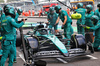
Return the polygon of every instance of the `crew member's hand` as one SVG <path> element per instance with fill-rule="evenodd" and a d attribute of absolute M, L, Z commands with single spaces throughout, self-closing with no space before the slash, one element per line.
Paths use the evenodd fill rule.
<path fill-rule="evenodd" d="M 1 35 L 0 39 L 1 41 L 3 37 Z"/>
<path fill-rule="evenodd" d="M 0 36 L 0 40 L 4 40 L 5 38 L 6 37 Z"/>
<path fill-rule="evenodd" d="M 21 20 L 25 23 L 26 20 L 25 19 Z"/>
<path fill-rule="evenodd" d="M 86 28 L 86 25 L 84 25 L 80 24 L 81 27 Z"/>
<path fill-rule="evenodd" d="M 86 26 L 86 29 L 90 29 L 90 27 Z"/>
<path fill-rule="evenodd" d="M 49 22 L 46 22 L 46 24 L 49 24 Z"/>
<path fill-rule="evenodd" d="M 61 24 L 64 26 L 65 24 L 66 23 Z"/>

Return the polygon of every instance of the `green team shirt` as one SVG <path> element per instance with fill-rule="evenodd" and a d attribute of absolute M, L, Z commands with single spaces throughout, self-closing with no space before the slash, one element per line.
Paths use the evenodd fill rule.
<path fill-rule="evenodd" d="M 70 18 L 65 10 L 61 10 L 61 13 L 59 13 L 59 16 L 62 22 L 64 22 L 65 19 L 64 16 L 67 16 L 67 22 L 65 23 L 71 23 L 72 22 L 71 18 Z"/>
<path fill-rule="evenodd" d="M 53 14 L 48 13 L 47 18 L 51 25 L 54 25 L 55 24 L 58 17 L 57 13 L 53 13 Z"/>
<path fill-rule="evenodd" d="M 75 10 L 76 12 L 81 14 L 82 15 L 81 19 L 85 19 L 85 17 L 86 9 L 82 8 L 79 8 Z"/>
<path fill-rule="evenodd" d="M 98 25 L 93 26 L 95 27 L 90 27 L 90 29 L 95 31 L 95 36 L 99 38 L 100 38 L 100 19 L 97 24 Z"/>
<path fill-rule="evenodd" d="M 20 14 L 16 13 L 15 20 L 17 23 L 18 19 L 19 15 Z"/>
<path fill-rule="evenodd" d="M 0 35 L 1 37 L 1 33 L 3 30 L 1 26 L 1 21 L 5 18 L 5 14 L 3 13 L 2 12 L 0 19 Z"/>
<path fill-rule="evenodd" d="M 100 13 L 98 8 L 97 10 L 95 10 L 94 14 L 98 16 L 100 21 Z"/>
<path fill-rule="evenodd" d="M 3 12 L 0 17 L 0 23 L 2 20 L 3 19 L 5 18 L 5 14 Z"/>
<path fill-rule="evenodd" d="M 17 12 L 15 18 L 16 24 L 18 21 L 19 14 Z M 16 35 L 16 28 L 13 29 L 14 35 Z"/>
<path fill-rule="evenodd" d="M 85 19 L 85 25 L 90 27 L 94 26 L 91 20 L 91 18 L 94 14 L 94 12 L 92 10 L 89 14 L 87 13 L 86 12 Z"/>
<path fill-rule="evenodd" d="M 84 19 L 85 21 L 85 17 L 86 9 L 82 8 L 79 8 L 75 10 L 76 12 L 81 14 L 82 15 L 81 19 L 78 19 L 77 22 L 79 24 L 84 24 L 85 23 Z"/>
<path fill-rule="evenodd" d="M 14 35 L 13 30 L 14 28 L 18 28 L 22 26 L 23 25 L 25 24 L 22 22 L 18 24 L 16 23 L 15 19 L 11 18 L 10 16 L 6 16 L 5 19 L 4 18 L 1 22 L 1 25 L 3 29 L 2 34 L 3 32 L 2 36 L 3 34 L 3 38 L 4 36 L 6 40 L 14 40 Z"/>

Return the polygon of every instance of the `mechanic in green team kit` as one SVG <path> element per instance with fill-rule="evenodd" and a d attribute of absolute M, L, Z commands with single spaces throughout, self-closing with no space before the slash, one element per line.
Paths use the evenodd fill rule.
<path fill-rule="evenodd" d="M 48 22 L 46 22 L 51 24 L 49 24 L 49 28 L 55 27 L 54 28 L 55 32 L 57 33 L 58 32 L 57 28 L 58 24 L 56 26 L 55 24 L 57 20 L 58 16 L 57 13 L 54 12 L 54 7 L 50 7 L 49 10 L 49 14 L 48 12 L 47 18 Z"/>
<path fill-rule="evenodd" d="M 78 19 L 77 22 L 77 28 L 78 34 L 80 34 L 84 35 L 84 28 L 81 26 L 79 25 L 84 25 L 85 23 L 85 17 L 86 9 L 83 8 L 83 3 L 78 3 L 77 6 L 79 8 L 74 11 L 82 15 L 81 19 Z"/>
<path fill-rule="evenodd" d="M 85 17 L 86 21 L 85 19 L 85 25 L 90 26 L 90 27 L 94 26 L 91 20 L 91 18 L 94 14 L 95 13 L 91 10 L 93 10 L 93 6 L 91 5 L 87 5 L 86 7 L 87 11 Z"/>
<path fill-rule="evenodd" d="M 1 22 L 1 26 L 3 29 L 2 33 L 1 33 L 4 38 L 3 42 L 2 42 L 2 45 L 3 45 L 3 54 L 1 58 L 1 61 L 0 61 L 0 66 L 5 66 L 5 62 L 7 58 L 9 53 L 9 65 L 8 66 L 13 66 L 13 60 L 14 60 L 14 52 L 15 50 L 14 50 L 14 33 L 13 30 L 15 26 L 17 28 L 21 27 L 22 25 L 24 25 L 25 19 L 23 19 L 23 22 L 22 22 L 18 24 L 16 22 L 14 18 L 15 18 L 15 11 L 14 8 L 11 6 L 5 8 L 5 11 L 4 12 L 6 16 L 5 17 Z M 3 33 L 3 34 L 2 33 Z"/>
<path fill-rule="evenodd" d="M 100 1 L 97 5 L 98 9 L 96 10 L 95 10 L 94 14 L 98 16 L 100 21 Z"/>
<path fill-rule="evenodd" d="M 62 27 L 64 30 L 64 35 L 66 39 L 71 39 L 71 34 L 73 34 L 73 30 L 71 24 L 72 21 L 65 10 L 62 10 L 60 6 L 58 4 L 55 8 L 57 14 L 58 12 L 58 18 L 56 22 L 57 25 L 59 21 L 60 18 L 62 22 L 63 22 Z M 70 45 L 70 41 L 68 41 L 68 45 Z"/>
<path fill-rule="evenodd" d="M 91 18 L 94 14 L 95 13 L 91 10 L 93 10 L 93 6 L 91 5 L 87 5 L 86 7 L 87 11 L 85 15 L 85 25 L 91 27 L 95 26 L 94 25 L 91 20 Z M 93 35 L 93 30 L 91 30 L 85 29 L 85 34 L 86 32 L 85 36 L 87 44 L 89 42 L 93 43 L 93 38 L 94 40 Z M 91 39 L 88 39 L 89 38 Z"/>
<path fill-rule="evenodd" d="M 3 11 L 1 7 L 0 8 L 0 38 L 1 36 L 1 28 L 2 30 L 1 25 L 1 24 L 3 13 Z M 0 56 L 1 56 L 3 51 L 1 47 L 1 40 L 0 42 Z"/>
<path fill-rule="evenodd" d="M 14 62 L 18 62 L 16 60 L 16 28 L 14 28 L 13 32 L 14 30 L 14 36 L 15 34 L 14 39 L 15 37 L 14 42 L 14 46 L 15 51 L 14 55 L 15 53 L 14 58 Z M 17 9 L 16 16 L 15 17 L 15 21 L 18 22 L 18 17 L 21 15 L 22 11 L 21 9 Z"/>
<path fill-rule="evenodd" d="M 95 39 L 93 45 L 95 51 L 96 51 L 100 50 L 99 45 L 100 47 L 100 21 L 98 16 L 94 15 L 91 17 L 92 22 L 93 20 L 94 27 L 85 26 L 87 27 L 84 28 L 95 31 Z"/>

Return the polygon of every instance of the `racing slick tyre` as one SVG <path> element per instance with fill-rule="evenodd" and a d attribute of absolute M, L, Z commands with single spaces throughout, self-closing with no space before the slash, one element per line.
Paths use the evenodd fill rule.
<path fill-rule="evenodd" d="M 16 46 L 19 47 L 21 46 L 22 42 L 20 34 L 20 31 L 18 29 L 16 32 Z"/>
<path fill-rule="evenodd" d="M 86 50 L 86 46 L 87 46 L 85 41 L 85 37 L 81 34 L 74 34 L 71 36 L 71 40 L 74 42 L 71 42 L 71 48 L 81 48 Z"/>
<path fill-rule="evenodd" d="M 31 51 L 36 52 L 38 50 L 39 42 L 38 38 L 35 36 L 29 35 L 25 35 L 27 36 L 24 36 L 26 48 L 28 51 L 31 49 Z"/>

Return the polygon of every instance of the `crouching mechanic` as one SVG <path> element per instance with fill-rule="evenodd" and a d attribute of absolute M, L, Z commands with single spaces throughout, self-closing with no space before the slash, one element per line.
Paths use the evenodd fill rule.
<path fill-rule="evenodd" d="M 54 27 L 55 32 L 57 33 L 58 32 L 57 28 L 58 24 L 56 26 L 55 24 L 57 20 L 58 16 L 57 13 L 54 12 L 54 7 L 50 7 L 49 12 L 47 16 L 47 20 L 48 20 L 47 24 L 50 23 L 49 25 L 49 29 L 50 28 Z"/>
<path fill-rule="evenodd" d="M 5 66 L 5 62 L 7 58 L 9 53 L 9 65 L 8 66 L 13 66 L 14 54 L 15 51 L 14 51 L 14 33 L 13 30 L 15 26 L 17 28 L 21 27 L 22 25 L 24 25 L 25 19 L 23 19 L 23 22 L 20 23 L 16 23 L 16 21 L 15 21 L 14 17 L 15 18 L 15 11 L 14 8 L 11 6 L 5 8 L 6 8 L 4 12 L 6 16 L 5 16 L 5 18 L 1 21 L 1 26 L 3 29 L 2 33 L 1 33 L 4 38 L 4 40 L 2 41 L 2 45 L 3 45 L 3 54 L 1 58 L 1 61 L 0 61 L 0 66 Z M 3 33 L 3 34 L 2 33 Z"/>
<path fill-rule="evenodd" d="M 85 23 L 85 17 L 86 9 L 83 8 L 83 3 L 78 3 L 77 5 L 78 9 L 75 10 L 75 12 L 80 13 L 82 15 L 81 19 L 78 19 L 77 22 L 77 28 L 78 34 L 80 34 L 84 35 L 84 28 L 79 25 L 84 25 Z"/>
<path fill-rule="evenodd" d="M 95 31 L 95 39 L 93 45 L 95 51 L 96 51 L 100 50 L 99 45 L 100 47 L 100 21 L 98 16 L 94 15 L 91 17 L 92 22 L 93 20 L 94 27 L 85 26 L 87 27 L 84 28 Z"/>
<path fill-rule="evenodd" d="M 16 28 L 14 28 L 13 32 L 14 30 L 14 51 L 15 49 L 14 58 L 14 62 L 18 62 L 16 60 Z M 21 14 L 23 11 L 21 9 L 17 9 L 16 16 L 15 17 L 15 21 L 18 22 L 18 18 Z"/>
<path fill-rule="evenodd" d="M 70 40 L 71 38 L 71 34 L 73 34 L 73 30 L 71 24 L 72 21 L 65 10 L 61 10 L 61 7 L 59 5 L 55 7 L 56 13 L 58 13 L 58 18 L 56 22 L 57 25 L 59 21 L 60 18 L 62 22 L 63 22 L 62 27 L 64 30 L 64 34 L 65 38 Z M 67 45 L 70 45 L 70 41 L 68 41 Z"/>

